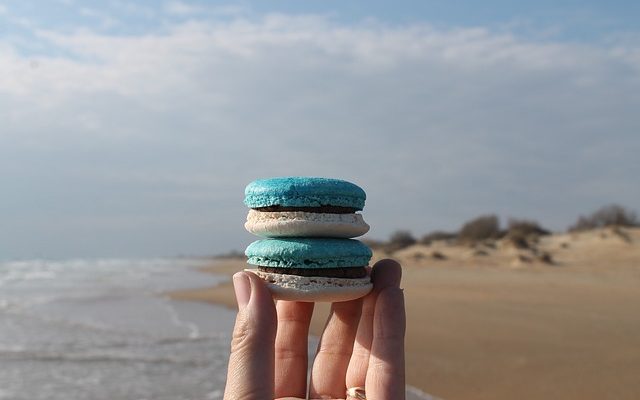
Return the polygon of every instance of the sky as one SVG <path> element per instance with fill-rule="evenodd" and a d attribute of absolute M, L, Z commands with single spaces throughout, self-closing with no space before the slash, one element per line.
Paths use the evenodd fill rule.
<path fill-rule="evenodd" d="M 313 1 L 58 1 L 0 1 L 0 259 L 206 255 L 242 249 L 255 238 L 244 231 L 243 187 L 256 178 L 297 175 L 342 178 L 361 185 L 369 196 L 363 213 L 372 228 L 367 237 L 383 240 L 400 228 L 418 237 L 435 230 L 456 230 L 468 219 L 495 212 L 505 224 L 508 218 L 534 219 L 549 229 L 563 231 L 580 216 L 612 202 L 640 211 L 640 25 L 640 3 L 631 1 Z"/>

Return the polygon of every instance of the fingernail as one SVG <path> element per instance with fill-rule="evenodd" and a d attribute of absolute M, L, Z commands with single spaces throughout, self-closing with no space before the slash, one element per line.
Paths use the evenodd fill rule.
<path fill-rule="evenodd" d="M 239 272 L 241 273 L 236 273 L 233 277 L 233 281 L 236 298 L 238 305 L 240 311 L 248 304 L 251 294 L 251 284 L 248 276 L 243 272 Z"/>

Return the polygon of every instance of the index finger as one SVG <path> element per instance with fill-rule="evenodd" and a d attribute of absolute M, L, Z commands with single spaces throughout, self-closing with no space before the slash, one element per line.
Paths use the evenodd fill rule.
<path fill-rule="evenodd" d="M 306 396 L 308 359 L 308 340 L 309 326 L 315 303 L 286 301 L 278 301 L 276 305 L 278 323 L 275 344 L 275 398 L 283 398 L 287 396 L 302 397 Z"/>

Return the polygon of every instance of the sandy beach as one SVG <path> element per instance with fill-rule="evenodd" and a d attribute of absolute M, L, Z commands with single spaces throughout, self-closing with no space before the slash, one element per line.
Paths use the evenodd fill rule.
<path fill-rule="evenodd" d="M 390 255 L 404 265 L 403 279 L 408 317 L 406 354 L 408 383 L 442 399 L 522 399 L 640 399 L 640 268 L 640 229 L 615 230 L 608 228 L 580 233 L 545 236 L 532 248 L 520 249 L 503 240 L 472 247 L 437 242 L 429 246 L 415 245 Z M 171 296 L 176 299 L 212 302 L 236 308 L 232 287 L 228 283 L 214 288 L 173 292 Z M 213 273 L 230 275 L 246 266 L 242 259 L 217 259 L 206 269 Z M 314 335 L 321 332 L 328 309 L 328 305 L 317 305 L 312 328 Z M 391 256 L 377 251 L 374 257 L 378 259 Z"/>

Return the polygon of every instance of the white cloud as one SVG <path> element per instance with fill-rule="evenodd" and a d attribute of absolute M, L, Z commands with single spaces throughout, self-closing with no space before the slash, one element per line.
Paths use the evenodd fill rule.
<path fill-rule="evenodd" d="M 81 7 L 79 10 L 80 15 L 99 21 L 100 27 L 105 29 L 112 28 L 120 23 L 118 20 L 107 13 L 103 11 L 96 9 L 88 7 Z"/>
<path fill-rule="evenodd" d="M 113 0 L 109 1 L 109 7 L 117 11 L 118 11 L 119 15 L 132 16 L 144 19 L 152 19 L 158 17 L 158 7 L 150 6 L 143 5 L 136 2 L 121 0 Z"/>
<path fill-rule="evenodd" d="M 190 4 L 180 1 L 174 0 L 172 1 L 165 2 L 163 7 L 166 13 L 174 15 L 184 16 L 194 14 L 200 12 L 203 8 Z"/>
<path fill-rule="evenodd" d="M 524 41 L 511 34 L 479 29 L 439 30 L 426 25 L 387 27 L 370 23 L 352 26 L 338 25 L 322 17 L 271 15 L 255 20 L 238 17 L 226 22 L 191 21 L 171 27 L 165 34 L 114 36 L 84 31 L 73 33 L 37 31 L 38 36 L 66 56 L 22 56 L 9 42 L 0 45 L 0 170 L 13 172 L 4 187 L 16 197 L 16 207 L 2 219 L 18 229 L 21 217 L 35 213 L 69 219 L 147 220 L 156 217 L 179 225 L 180 215 L 188 215 L 175 232 L 189 233 L 188 224 L 198 215 L 218 223 L 211 232 L 193 231 L 192 248 L 174 250 L 189 252 L 219 251 L 242 245 L 242 189 L 247 182 L 259 176 L 302 174 L 345 177 L 363 184 L 369 193 L 369 217 L 374 235 L 383 236 L 393 229 L 408 227 L 419 233 L 435 228 L 451 228 L 477 213 L 495 211 L 518 217 L 538 218 L 557 229 L 596 202 L 632 202 L 639 194 L 622 188 L 632 186 L 638 171 L 631 161 L 640 149 L 637 113 L 640 103 L 640 62 L 638 46 L 629 41 L 600 45 Z M 133 253 L 142 236 L 125 225 L 109 246 Z M 598 182 L 611 181 L 608 192 L 597 190 Z M 615 163 L 628 164 L 628 168 L 608 168 Z M 17 198 L 32 198 L 24 205 Z"/>
<path fill-rule="evenodd" d="M 197 5 L 177 0 L 171 0 L 173 1 L 168 1 L 163 4 L 163 9 L 166 14 L 179 17 L 206 16 L 215 17 L 236 17 L 250 13 L 250 8 L 244 5 Z"/>

